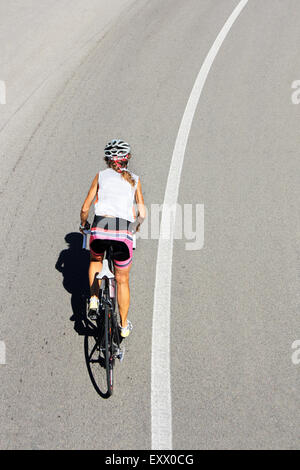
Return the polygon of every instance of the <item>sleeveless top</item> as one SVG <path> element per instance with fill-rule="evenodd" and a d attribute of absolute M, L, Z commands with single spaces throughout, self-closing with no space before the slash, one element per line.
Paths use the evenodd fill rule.
<path fill-rule="evenodd" d="M 121 174 L 110 168 L 99 172 L 98 181 L 98 191 L 95 206 L 95 214 L 99 216 L 104 216 L 104 215 L 122 218 L 131 222 L 135 221 L 134 201 L 135 193 L 139 178 L 138 176 L 130 172 L 136 183 L 134 187 L 123 178 Z"/>

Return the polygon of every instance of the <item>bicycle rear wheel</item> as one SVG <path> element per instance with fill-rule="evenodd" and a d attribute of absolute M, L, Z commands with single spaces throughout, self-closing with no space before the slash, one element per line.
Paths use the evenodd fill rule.
<path fill-rule="evenodd" d="M 112 328 L 112 323 L 111 310 L 107 304 L 105 307 L 105 365 L 106 371 L 107 385 L 108 395 L 111 396 L 113 392 L 114 377 L 113 373 L 114 363 L 113 347 Z"/>

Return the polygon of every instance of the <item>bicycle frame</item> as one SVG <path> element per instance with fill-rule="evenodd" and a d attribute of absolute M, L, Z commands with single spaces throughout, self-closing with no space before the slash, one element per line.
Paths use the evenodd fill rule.
<path fill-rule="evenodd" d="M 115 309 L 116 301 L 116 283 L 113 264 L 113 253 L 112 248 L 110 245 L 105 253 L 102 265 L 102 271 L 95 276 L 101 283 L 99 290 L 99 310 L 104 311 L 104 331 L 105 353 L 106 368 L 108 392 L 109 397 L 113 392 L 113 371 L 115 359 L 123 360 L 125 349 L 120 347 L 121 342 L 118 325 L 117 317 L 117 313 Z M 84 230 L 83 248 L 86 248 L 87 242 L 87 235 L 91 232 Z M 100 343 L 102 342 L 100 338 Z"/>

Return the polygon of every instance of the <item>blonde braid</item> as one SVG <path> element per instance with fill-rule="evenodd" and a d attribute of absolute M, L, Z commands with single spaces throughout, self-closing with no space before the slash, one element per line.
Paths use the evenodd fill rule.
<path fill-rule="evenodd" d="M 126 170 L 127 162 L 126 162 L 124 166 L 124 170 L 120 170 L 118 166 L 114 161 L 110 161 L 109 159 L 105 158 L 106 164 L 107 162 L 108 167 L 112 168 L 113 170 L 121 174 L 124 179 L 133 187 L 135 187 L 136 182 L 134 178 L 132 176 L 130 172 Z"/>

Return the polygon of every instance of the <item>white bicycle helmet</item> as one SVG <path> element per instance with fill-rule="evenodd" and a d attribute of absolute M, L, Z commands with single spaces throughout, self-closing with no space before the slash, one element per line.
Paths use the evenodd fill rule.
<path fill-rule="evenodd" d="M 105 154 L 105 158 L 106 157 L 110 160 L 119 161 L 123 161 L 128 160 L 128 154 L 129 154 L 131 150 L 130 145 L 126 142 L 122 140 L 118 139 L 112 139 L 106 146 L 104 150 Z"/>

